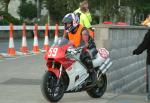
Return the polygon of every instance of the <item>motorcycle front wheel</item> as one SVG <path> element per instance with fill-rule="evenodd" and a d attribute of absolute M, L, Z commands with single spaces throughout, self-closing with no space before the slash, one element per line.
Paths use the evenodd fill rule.
<path fill-rule="evenodd" d="M 104 95 L 105 92 L 107 87 L 107 79 L 106 74 L 103 74 L 101 77 L 99 82 L 101 82 L 99 84 L 101 85 L 96 85 L 90 89 L 88 91 L 87 89 L 87 94 L 92 97 L 95 98 L 99 98 Z"/>
<path fill-rule="evenodd" d="M 43 79 L 41 85 L 41 90 L 43 95 L 48 101 L 53 102 L 57 102 L 58 101 L 63 97 L 64 93 L 64 87 L 63 82 L 64 81 L 60 80 L 58 85 L 56 85 L 57 83 L 57 76 L 56 78 L 55 74 L 52 73 L 48 71 L 44 74 Z"/>

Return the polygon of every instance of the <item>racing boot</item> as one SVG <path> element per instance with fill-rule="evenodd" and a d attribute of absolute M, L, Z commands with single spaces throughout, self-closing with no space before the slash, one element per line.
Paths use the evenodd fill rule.
<path fill-rule="evenodd" d="M 96 72 L 94 68 L 93 69 L 93 65 L 92 60 L 87 60 L 88 64 L 87 62 L 88 65 L 87 66 L 89 70 L 89 74 L 90 80 L 92 83 L 95 83 L 97 79 L 96 74 Z"/>
<path fill-rule="evenodd" d="M 97 79 L 96 75 L 96 71 L 93 69 L 91 70 L 90 70 L 89 74 L 90 80 L 92 83 L 96 83 Z"/>

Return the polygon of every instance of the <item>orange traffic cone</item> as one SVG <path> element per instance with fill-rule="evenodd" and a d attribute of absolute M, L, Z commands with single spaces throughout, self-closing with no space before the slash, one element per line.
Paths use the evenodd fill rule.
<path fill-rule="evenodd" d="M 55 35 L 54 42 L 56 42 L 58 38 L 58 24 L 56 24 L 55 29 Z"/>
<path fill-rule="evenodd" d="M 4 55 L 0 54 L 0 58 L 4 57 L 2 56 Z"/>
<path fill-rule="evenodd" d="M 49 45 L 48 32 L 48 24 L 46 24 L 45 27 L 46 27 L 45 31 L 45 35 L 44 46 L 43 47 L 44 51 L 48 51 L 49 49 Z"/>
<path fill-rule="evenodd" d="M 23 29 L 22 34 L 23 32 L 22 37 L 22 47 L 20 49 L 21 52 L 24 53 L 28 53 L 27 43 L 26 38 L 26 26 L 24 22 L 23 27 Z"/>
<path fill-rule="evenodd" d="M 38 26 L 39 25 L 35 24 L 34 31 L 34 37 L 33 50 L 32 48 L 33 53 L 39 53 L 38 38 Z"/>
<path fill-rule="evenodd" d="M 12 56 L 17 54 L 16 53 L 14 46 L 13 35 L 13 24 L 11 22 L 10 27 L 10 32 L 9 45 L 7 53 Z"/>

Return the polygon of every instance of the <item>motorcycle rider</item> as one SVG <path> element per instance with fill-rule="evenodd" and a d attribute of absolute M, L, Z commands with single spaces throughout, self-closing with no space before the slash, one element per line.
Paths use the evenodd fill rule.
<path fill-rule="evenodd" d="M 77 47 L 83 46 L 87 47 L 83 49 L 81 54 L 80 57 L 81 62 L 86 66 L 89 72 L 90 76 L 93 82 L 94 80 L 95 82 L 95 76 L 96 76 L 95 72 L 93 68 L 92 58 L 94 58 L 94 56 L 95 56 L 97 52 L 96 47 L 94 40 L 90 36 L 88 31 L 86 27 L 83 27 L 80 23 L 79 25 L 79 20 L 78 16 L 74 13 L 70 13 L 65 15 L 62 21 L 64 25 L 66 31 L 66 35 L 64 37 L 73 43 L 74 47 L 79 48 Z M 90 52 L 88 52 L 88 50 L 92 52 L 90 56 Z"/>

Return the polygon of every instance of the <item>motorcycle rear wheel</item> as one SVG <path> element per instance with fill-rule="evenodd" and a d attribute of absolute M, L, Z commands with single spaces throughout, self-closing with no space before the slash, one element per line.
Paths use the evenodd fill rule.
<path fill-rule="evenodd" d="M 103 74 L 100 79 L 101 81 L 100 80 L 101 85 L 99 86 L 97 85 L 88 90 L 87 89 L 87 94 L 92 97 L 95 98 L 99 98 L 103 96 L 106 90 L 107 86 L 107 79 L 106 74 Z"/>
<path fill-rule="evenodd" d="M 64 87 L 63 82 L 64 81 L 60 80 L 58 86 L 56 86 L 57 82 L 57 76 L 56 78 L 55 74 L 52 73 L 48 71 L 44 74 L 43 79 L 41 85 L 41 90 L 43 95 L 48 101 L 53 102 L 57 102 L 63 97 L 64 93 Z"/>

